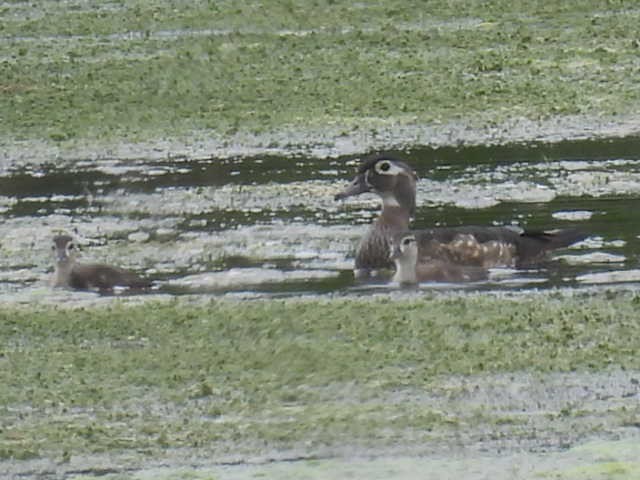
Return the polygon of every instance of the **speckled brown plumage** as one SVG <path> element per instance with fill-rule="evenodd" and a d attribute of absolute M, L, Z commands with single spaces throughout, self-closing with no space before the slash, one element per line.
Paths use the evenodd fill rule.
<path fill-rule="evenodd" d="M 413 232 L 404 232 L 394 235 L 391 245 L 391 253 L 390 257 L 394 262 L 396 271 L 393 280 L 401 284 L 415 284 L 421 282 L 446 282 L 451 283 L 477 281 L 487 279 L 488 270 L 478 262 L 474 265 L 457 262 L 458 254 L 457 248 L 462 244 L 467 251 L 471 248 L 478 251 L 482 251 L 482 247 L 477 244 L 473 246 L 474 240 L 467 235 L 462 235 L 455 237 L 454 241 L 449 244 L 441 244 L 435 240 L 431 241 L 432 252 L 430 256 L 419 257 L 416 236 Z M 478 255 L 474 252 L 472 256 L 475 260 Z"/>
<path fill-rule="evenodd" d="M 355 265 L 356 270 L 380 270 L 393 268 L 393 263 L 389 257 L 391 240 L 396 232 L 407 230 L 410 219 L 408 212 L 400 207 L 387 207 L 382 211 L 380 216 L 376 219 L 360 242 L 356 252 Z"/>

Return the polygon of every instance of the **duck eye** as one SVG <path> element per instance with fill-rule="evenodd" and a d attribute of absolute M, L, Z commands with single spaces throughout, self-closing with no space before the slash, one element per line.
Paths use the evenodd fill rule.
<path fill-rule="evenodd" d="M 75 247 L 76 246 L 72 243 L 70 243 L 67 248 L 69 249 L 67 250 L 73 250 Z"/>
<path fill-rule="evenodd" d="M 385 161 L 378 163 L 378 167 L 379 171 L 383 172 L 387 172 L 389 171 L 391 167 L 390 162 L 386 161 Z"/>
<path fill-rule="evenodd" d="M 414 240 L 412 237 L 408 237 L 403 240 L 403 245 L 405 245 L 406 246 L 411 244 Z"/>

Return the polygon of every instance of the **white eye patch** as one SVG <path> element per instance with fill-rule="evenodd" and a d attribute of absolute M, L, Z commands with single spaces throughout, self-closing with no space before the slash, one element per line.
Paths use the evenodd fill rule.
<path fill-rule="evenodd" d="M 414 236 L 408 236 L 403 238 L 402 239 L 400 245 L 400 249 L 402 253 L 406 253 L 409 252 L 414 248 L 416 244 L 416 240 Z"/>
<path fill-rule="evenodd" d="M 416 241 L 414 236 L 408 236 L 408 237 L 404 237 L 402 241 L 402 245 L 407 246 Z"/>
<path fill-rule="evenodd" d="M 379 160 L 374 166 L 376 173 L 383 175 L 393 175 L 406 174 L 407 172 L 396 164 L 389 160 Z"/>

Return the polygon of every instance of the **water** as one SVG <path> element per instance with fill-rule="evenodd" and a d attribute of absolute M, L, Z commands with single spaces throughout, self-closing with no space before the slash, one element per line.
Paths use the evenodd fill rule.
<path fill-rule="evenodd" d="M 324 159 L 282 156 L 264 156 L 249 158 L 173 158 L 158 160 L 126 158 L 6 165 L 0 172 L 0 295 L 8 298 L 29 291 L 43 292 L 52 264 L 49 239 L 59 231 L 75 233 L 83 247 L 83 261 L 106 262 L 133 269 L 157 281 L 159 291 L 172 294 L 246 292 L 250 294 L 351 293 L 393 288 L 384 282 L 364 285 L 356 283 L 351 274 L 354 246 L 378 212 L 378 200 L 371 194 L 336 203 L 332 197 L 353 177 L 358 159 L 351 157 Z M 523 271 L 496 270 L 488 282 L 461 286 L 423 285 L 422 289 L 515 289 L 602 286 L 634 287 L 640 280 L 638 265 L 640 205 L 640 138 L 627 138 L 607 141 L 581 141 L 496 147 L 425 148 L 393 153 L 408 160 L 420 177 L 415 229 L 436 225 L 518 225 L 534 229 L 577 226 L 591 233 L 589 240 L 561 252 L 538 269 Z"/>

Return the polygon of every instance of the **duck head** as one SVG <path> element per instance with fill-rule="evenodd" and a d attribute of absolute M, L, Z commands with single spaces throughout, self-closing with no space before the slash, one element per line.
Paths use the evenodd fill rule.
<path fill-rule="evenodd" d="M 336 195 L 334 199 L 339 200 L 369 192 L 375 193 L 382 199 L 383 207 L 400 207 L 407 210 L 410 215 L 414 214 L 416 191 L 417 176 L 412 168 L 402 161 L 385 155 L 381 155 L 363 161 L 356 175 L 350 184 L 341 192 Z"/>
<path fill-rule="evenodd" d="M 53 238 L 52 250 L 55 260 L 58 265 L 63 265 L 72 263 L 75 261 L 77 253 L 77 247 L 72 237 L 68 235 L 58 235 Z"/>
<path fill-rule="evenodd" d="M 393 278 L 394 281 L 405 284 L 413 284 L 417 283 L 416 272 L 416 266 L 418 259 L 418 247 L 415 234 L 408 232 L 403 232 L 394 236 L 391 243 L 390 258 L 395 264 L 396 272 Z"/>

